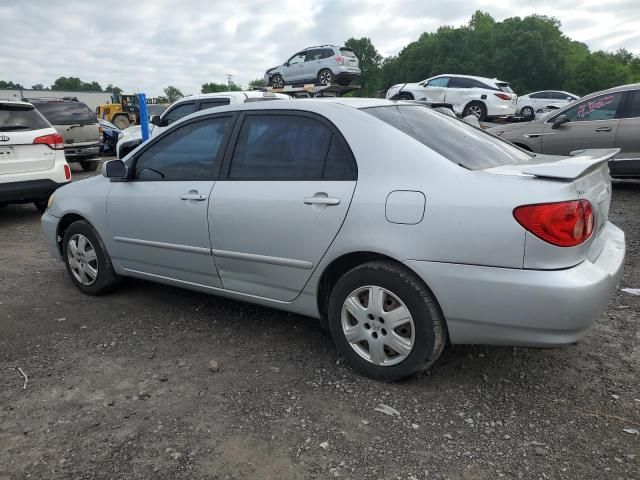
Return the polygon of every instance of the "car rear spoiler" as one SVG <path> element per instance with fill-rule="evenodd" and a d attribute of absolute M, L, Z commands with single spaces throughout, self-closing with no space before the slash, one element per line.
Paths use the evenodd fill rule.
<path fill-rule="evenodd" d="M 583 175 L 588 171 L 595 168 L 597 165 L 610 160 L 622 150 L 619 148 L 612 148 L 608 149 L 592 149 L 578 150 L 570 152 L 570 156 L 555 162 L 547 163 L 541 163 L 528 166 L 523 166 L 522 173 L 539 177 L 550 178 L 565 180 L 573 180 Z"/>

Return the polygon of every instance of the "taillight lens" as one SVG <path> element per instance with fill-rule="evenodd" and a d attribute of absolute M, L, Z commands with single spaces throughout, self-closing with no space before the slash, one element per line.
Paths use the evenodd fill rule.
<path fill-rule="evenodd" d="M 586 200 L 575 200 L 571 201 L 521 206 L 514 209 L 513 214 L 515 219 L 527 230 L 539 238 L 553 245 L 564 247 L 570 247 L 578 245 L 587 240 L 593 232 L 594 226 L 594 215 L 591 203 Z"/>
<path fill-rule="evenodd" d="M 71 175 L 70 168 L 68 164 L 65 164 L 64 167 L 64 172 L 66 180 L 70 180 L 71 179 Z"/>
<path fill-rule="evenodd" d="M 33 144 L 43 144 L 48 146 L 52 149 L 56 150 L 60 150 L 64 149 L 63 139 L 61 135 L 57 133 L 42 136 L 34 138 Z"/>
<path fill-rule="evenodd" d="M 344 62 L 344 57 L 339 55 L 338 54 L 335 58 L 337 63 L 338 64 L 342 65 Z"/>
<path fill-rule="evenodd" d="M 503 100 L 510 100 L 511 98 L 511 96 L 503 93 L 495 93 L 494 95 Z"/>

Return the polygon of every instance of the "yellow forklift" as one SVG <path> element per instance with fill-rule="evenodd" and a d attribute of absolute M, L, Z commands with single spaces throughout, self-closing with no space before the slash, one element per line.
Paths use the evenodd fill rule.
<path fill-rule="evenodd" d="M 101 119 L 105 119 L 121 129 L 127 128 L 133 125 L 139 124 L 139 114 L 138 97 L 134 94 L 130 95 L 116 94 L 112 94 L 111 103 L 101 104 L 96 109 L 96 116 Z"/>

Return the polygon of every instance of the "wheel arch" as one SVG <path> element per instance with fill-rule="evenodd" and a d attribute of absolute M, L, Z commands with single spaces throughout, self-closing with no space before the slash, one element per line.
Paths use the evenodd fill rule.
<path fill-rule="evenodd" d="M 486 113 L 488 111 L 486 103 L 481 99 L 475 98 L 470 100 L 464 105 L 464 106 L 462 110 L 463 113 L 470 105 L 475 104 L 479 104 L 484 107 Z"/>
<path fill-rule="evenodd" d="M 56 235 L 56 241 L 58 249 L 62 256 L 62 242 L 66 231 L 69 226 L 73 223 L 77 221 L 85 221 L 89 223 L 87 219 L 81 215 L 77 213 L 67 213 L 62 217 L 58 223 Z"/>

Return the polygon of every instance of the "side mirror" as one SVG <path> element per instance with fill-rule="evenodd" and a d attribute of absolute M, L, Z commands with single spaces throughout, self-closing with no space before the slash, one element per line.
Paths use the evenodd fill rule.
<path fill-rule="evenodd" d="M 563 124 L 569 122 L 569 120 L 566 115 L 558 115 L 560 116 L 556 117 L 552 126 L 552 129 L 557 129 Z"/>
<path fill-rule="evenodd" d="M 571 101 L 575 100 L 571 97 L 567 96 L 566 99 L 566 100 Z"/>
<path fill-rule="evenodd" d="M 114 180 L 115 179 L 123 179 L 126 177 L 127 171 L 125 164 L 120 160 L 111 160 L 103 164 L 102 171 L 102 175 L 107 178 Z"/>
<path fill-rule="evenodd" d="M 156 126 L 161 126 L 162 121 L 159 115 L 152 115 L 150 118 L 150 123 Z"/>

